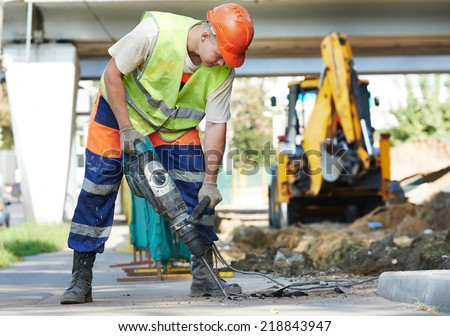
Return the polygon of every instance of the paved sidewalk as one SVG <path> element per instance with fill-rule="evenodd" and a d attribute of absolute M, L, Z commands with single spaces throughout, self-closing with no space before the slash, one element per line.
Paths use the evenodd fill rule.
<path fill-rule="evenodd" d="M 122 278 L 126 276 L 121 268 L 111 268 L 109 265 L 132 262 L 132 255 L 118 247 L 125 247 L 128 237 L 128 226 L 118 225 L 113 228 L 105 253 L 98 255 L 94 269 L 93 295 L 95 301 L 89 304 L 73 305 L 61 305 L 58 299 L 69 283 L 72 261 L 72 251 L 67 249 L 61 252 L 44 254 L 27 258 L 22 262 L 0 270 L 0 316 L 114 316 L 171 315 L 182 316 L 193 315 L 208 316 L 227 315 L 236 316 L 255 315 L 259 316 L 316 315 L 402 316 L 415 315 L 440 315 L 418 310 L 415 305 L 390 301 L 377 295 L 377 281 L 355 286 L 349 289 L 343 294 L 338 294 L 332 289 L 312 291 L 306 296 L 291 298 L 260 298 L 252 297 L 239 301 L 226 300 L 222 298 L 192 298 L 188 296 L 190 280 L 141 282 L 117 282 L 116 278 Z M 240 284 L 246 294 L 271 287 L 275 284 L 264 278 L 255 276 L 236 274 L 234 278 L 229 280 Z M 444 311 L 441 315 L 450 315 Z"/>

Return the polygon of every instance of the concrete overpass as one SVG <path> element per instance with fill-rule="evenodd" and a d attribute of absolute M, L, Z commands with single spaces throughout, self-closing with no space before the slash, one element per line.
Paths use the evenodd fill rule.
<path fill-rule="evenodd" d="M 320 69 L 319 42 L 331 30 L 348 34 L 360 73 L 411 73 L 450 72 L 450 0 L 254 0 L 236 1 L 248 9 L 255 21 L 255 38 L 249 50 L 249 61 L 238 71 L 238 75 L 287 75 L 311 73 Z M 33 5 L 32 26 L 28 37 L 33 44 L 52 43 L 72 43 L 76 48 L 81 64 L 81 78 L 97 77 L 108 57 L 106 49 L 136 25 L 144 10 L 169 11 L 202 19 L 210 7 L 228 1 L 187 1 L 165 0 L 156 1 L 98 0 L 79 1 L 67 0 L 34 0 Z M 24 48 L 27 40 L 27 13 L 30 2 L 22 0 L 0 0 L 4 6 L 3 46 L 20 43 Z"/>
<path fill-rule="evenodd" d="M 0 0 L 0 22 L 3 52 L 2 62 L 7 81 L 18 162 L 22 177 L 22 187 L 27 218 L 42 223 L 61 221 L 66 197 L 74 194 L 73 168 L 74 162 L 74 129 L 75 105 L 78 79 L 98 79 L 108 59 L 107 48 L 135 26 L 144 10 L 169 11 L 202 19 L 209 8 L 227 1 L 176 1 L 172 0 L 152 1 L 101 0 L 79 1 L 38 0 L 31 2 L 20 0 Z M 319 45 L 324 35 L 332 30 L 348 34 L 359 72 L 365 74 L 408 73 L 450 73 L 450 0 L 284 0 L 272 1 L 264 0 L 246 1 L 234 0 L 246 7 L 255 20 L 255 39 L 249 51 L 247 63 L 237 71 L 238 76 L 298 75 L 315 73 L 320 70 Z"/>

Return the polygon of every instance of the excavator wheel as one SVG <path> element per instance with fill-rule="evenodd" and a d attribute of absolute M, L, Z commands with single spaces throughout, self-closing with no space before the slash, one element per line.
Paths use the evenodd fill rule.
<path fill-rule="evenodd" d="M 294 198 L 290 200 L 290 203 L 280 202 L 277 199 L 278 192 L 277 191 L 277 181 L 276 176 L 274 176 L 271 184 L 268 189 L 269 207 L 269 226 L 276 229 L 280 229 L 285 228 L 302 220 L 302 208 L 303 210 L 301 199 Z"/>
<path fill-rule="evenodd" d="M 278 194 L 277 179 L 276 175 L 274 175 L 268 189 L 269 207 L 269 225 L 271 228 L 278 229 L 284 228 L 289 225 L 288 210 L 288 205 L 284 202 L 279 202 L 277 198 Z"/>
<path fill-rule="evenodd" d="M 358 217 L 359 213 L 358 207 L 356 205 L 350 204 L 345 207 L 345 213 L 343 217 L 343 221 L 347 223 L 351 223 L 355 221 Z"/>

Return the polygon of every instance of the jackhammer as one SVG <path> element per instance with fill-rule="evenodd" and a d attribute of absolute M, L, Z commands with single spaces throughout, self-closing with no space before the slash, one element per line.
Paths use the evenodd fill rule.
<path fill-rule="evenodd" d="M 208 263 L 204 255 L 204 242 L 200 237 L 193 223 L 202 216 L 210 202 L 210 198 L 206 197 L 201 200 L 190 215 L 187 214 L 187 206 L 179 190 L 170 176 L 157 157 L 152 147 L 148 148 L 144 142 L 136 139 L 135 143 L 136 155 L 128 155 L 124 153 L 124 170 L 127 182 L 133 194 L 148 201 L 156 212 L 171 223 L 171 227 L 190 250 L 191 254 L 202 260 L 223 294 L 225 298 L 230 298 L 223 286 L 221 280 L 217 274 Z"/>

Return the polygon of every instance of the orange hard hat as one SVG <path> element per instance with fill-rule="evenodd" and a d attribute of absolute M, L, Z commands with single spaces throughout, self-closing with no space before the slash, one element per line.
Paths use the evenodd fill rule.
<path fill-rule="evenodd" d="M 235 68 L 239 67 L 244 63 L 246 50 L 252 41 L 254 33 L 254 27 L 252 19 L 247 11 L 242 6 L 232 3 L 228 3 L 210 9 L 207 14 L 208 23 L 210 22 L 217 37 L 219 49 L 225 62 L 230 66 Z"/>

